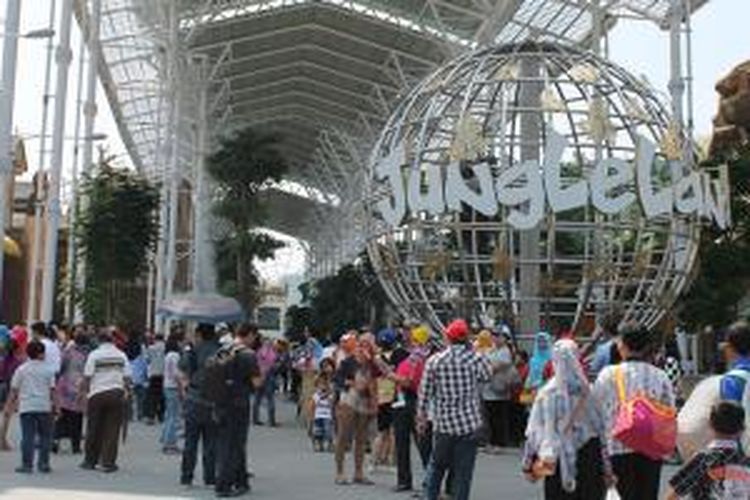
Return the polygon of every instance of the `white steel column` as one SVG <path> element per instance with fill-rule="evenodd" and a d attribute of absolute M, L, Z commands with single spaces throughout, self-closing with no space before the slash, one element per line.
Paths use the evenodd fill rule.
<path fill-rule="evenodd" d="M 83 108 L 84 120 L 84 141 L 82 161 L 82 171 L 84 175 L 90 175 L 93 167 L 93 150 L 94 130 L 97 111 L 96 99 L 97 89 L 99 37 L 101 10 L 101 0 L 91 0 L 92 6 L 87 44 L 89 57 L 86 79 L 86 101 Z M 84 291 L 86 284 L 85 258 L 76 264 L 76 289 Z M 83 315 L 80 306 L 75 307 L 75 322 L 83 322 Z M 79 199 L 76 196 L 79 211 L 85 209 L 88 201 L 84 198 Z"/>
<path fill-rule="evenodd" d="M 682 39 L 681 35 L 683 18 L 685 14 L 684 5 L 684 0 L 671 0 L 669 18 L 670 46 L 670 77 L 669 88 L 672 104 L 672 112 L 673 118 L 678 125 L 681 133 L 684 124 L 683 120 L 684 110 L 684 100 L 685 86 L 682 69 Z"/>
<path fill-rule="evenodd" d="M 12 141 L 14 96 L 15 90 L 18 39 L 19 33 L 21 0 L 7 0 L 7 4 L 5 16 L 5 38 L 3 42 L 2 77 L 2 86 L 0 90 L 0 243 L 3 243 L 5 238 L 6 214 L 12 205 L 12 200 L 8 200 L 6 187 L 9 175 L 13 173 L 13 145 Z M 2 310 L 3 294 L 3 282 L 4 251 L 0 248 L 0 311 Z"/>
<path fill-rule="evenodd" d="M 178 199 L 179 135 L 179 95 L 178 91 L 179 81 L 177 5 L 177 0 L 171 0 L 167 10 L 167 23 L 169 27 L 166 58 L 167 96 L 169 109 L 167 121 L 167 133 L 163 143 L 170 146 L 170 155 L 164 154 L 161 197 L 160 202 L 160 238 L 157 250 L 156 271 L 157 277 L 155 302 L 157 311 L 164 300 L 171 295 L 174 275 L 174 261 L 176 257 L 175 247 L 176 221 L 176 208 Z M 160 320 L 156 326 L 156 330 L 163 330 L 163 324 Z"/>
<path fill-rule="evenodd" d="M 178 225 L 178 209 L 180 185 L 180 132 L 180 93 L 176 79 L 172 82 L 174 87 L 172 122 L 172 143 L 170 159 L 170 174 L 168 232 L 166 252 L 166 273 L 165 298 L 172 298 L 176 269 L 177 254 L 176 249 Z"/>
<path fill-rule="evenodd" d="M 207 153 L 207 100 L 208 86 L 206 66 L 204 62 L 201 68 L 200 73 L 197 133 L 197 150 L 195 179 L 195 184 L 193 192 L 193 205 L 195 226 L 193 232 L 193 250 L 194 254 L 192 283 L 194 291 L 205 292 L 207 287 L 206 278 L 206 266 L 213 264 L 206 261 L 208 254 L 208 233 L 207 228 L 209 204 L 205 170 L 205 157 Z"/>
<path fill-rule="evenodd" d="M 60 36 L 58 50 L 56 55 L 57 63 L 57 69 L 55 99 L 55 121 L 53 129 L 52 146 L 52 158 L 46 208 L 45 248 L 44 259 L 44 275 L 43 279 L 41 312 L 40 319 L 47 322 L 52 320 L 55 297 L 55 281 L 57 265 L 57 254 L 58 234 L 60 218 L 60 183 L 62 164 L 64 156 L 64 137 L 68 82 L 68 72 L 71 59 L 70 40 L 72 21 L 73 0 L 63 0 L 60 24 Z"/>
<path fill-rule="evenodd" d="M 39 153 L 37 172 L 35 179 L 36 197 L 34 201 L 34 229 L 32 243 L 29 254 L 29 275 L 28 279 L 29 295 L 26 314 L 27 324 L 31 325 L 37 318 L 37 295 L 39 272 L 39 261 L 41 257 L 41 234 L 43 203 L 42 196 L 44 184 L 44 176 L 47 152 L 46 148 L 47 138 L 52 62 L 52 57 L 54 46 L 53 37 L 49 37 L 47 45 L 43 101 L 42 123 L 41 127 Z M 50 30 L 54 29 L 54 24 L 56 12 L 56 0 L 51 0 L 49 14 L 48 26 Z"/>
<path fill-rule="evenodd" d="M 78 197 L 78 167 L 80 147 L 80 135 L 83 81 L 85 52 L 85 40 L 82 36 L 79 43 L 77 84 L 76 91 L 74 137 L 74 153 L 71 167 L 71 195 L 69 209 L 68 225 L 69 229 L 67 245 L 67 282 L 68 288 L 66 296 L 64 318 L 69 325 L 74 319 L 74 312 L 77 293 L 76 286 L 76 274 L 77 270 L 76 261 L 77 248 L 74 229 L 77 221 Z"/>

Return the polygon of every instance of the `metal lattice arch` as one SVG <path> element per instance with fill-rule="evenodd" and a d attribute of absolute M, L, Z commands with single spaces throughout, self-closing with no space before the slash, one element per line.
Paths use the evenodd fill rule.
<path fill-rule="evenodd" d="M 613 158 L 635 165 L 639 140 L 661 146 L 653 170 L 655 190 L 669 185 L 673 178 L 670 154 L 683 154 L 663 149 L 685 142 L 676 136 L 671 117 L 652 89 L 619 67 L 587 51 L 550 43 L 528 43 L 520 45 L 503 45 L 465 54 L 426 78 L 395 111 L 375 148 L 369 202 L 372 209 L 370 254 L 394 303 L 401 307 L 407 317 L 428 318 L 436 327 L 459 315 L 489 327 L 501 320 L 524 323 L 522 331 L 534 331 L 541 324 L 577 324 L 586 316 L 621 309 L 625 317 L 652 326 L 664 315 L 686 284 L 696 255 L 700 226 L 696 215 L 665 214 L 647 220 L 638 201 L 634 174 L 616 193 L 619 198 L 629 192 L 631 202 L 621 211 L 609 215 L 596 210 L 589 199 L 582 207 L 555 212 L 548 202 L 538 224 L 520 229 L 509 222 L 513 212 L 528 213 L 528 203 L 499 205 L 493 188 L 501 176 L 525 162 L 547 162 L 550 133 L 562 135 L 569 144 L 561 159 L 560 184 L 566 188 L 592 178 L 596 164 Z M 410 205 L 422 198 L 422 209 L 413 208 L 399 227 L 390 228 L 375 205 L 395 197 L 390 180 L 378 172 L 378 164 L 396 151 L 403 151 L 403 177 L 419 177 L 419 190 L 405 189 Z M 460 210 L 436 213 L 428 208 L 435 197 L 449 199 L 441 184 L 452 171 L 487 202 L 483 214 L 462 202 Z M 470 168 L 479 163 L 489 164 L 492 181 L 481 184 Z M 513 182 L 521 187 L 531 184 L 529 177 Z"/>
<path fill-rule="evenodd" d="M 572 46 L 589 46 L 622 15 L 650 20 L 682 36 L 687 18 L 682 9 L 698 9 L 706 0 L 599 0 L 600 17 L 596 20 L 589 2 L 571 0 L 74 0 L 76 17 L 85 34 L 95 33 L 89 46 L 122 137 L 137 168 L 163 183 L 160 248 L 154 258 L 155 303 L 174 292 L 177 270 L 191 269 L 186 284 L 194 289 L 213 286 L 212 232 L 218 225 L 210 217 L 211 185 L 204 173 L 203 159 L 221 136 L 236 127 L 253 126 L 284 134 L 284 151 L 293 168 L 289 180 L 265 193 L 273 213 L 268 227 L 305 241 L 312 277 L 328 274 L 364 250 L 364 214 L 356 206 L 362 200 L 367 156 L 391 112 L 412 88 L 448 60 L 486 43 L 557 42 Z M 194 211 L 190 232 L 177 238 L 176 218 L 179 188 L 187 183 Z"/>

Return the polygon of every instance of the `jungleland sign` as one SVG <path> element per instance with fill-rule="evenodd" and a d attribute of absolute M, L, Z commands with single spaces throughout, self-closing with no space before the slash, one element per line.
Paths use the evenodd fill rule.
<path fill-rule="evenodd" d="M 377 202 L 376 207 L 388 225 L 397 227 L 409 213 L 425 212 L 432 215 L 460 211 L 463 203 L 487 217 L 497 216 L 500 205 L 509 207 L 507 222 L 518 230 L 534 228 L 541 220 L 546 211 L 546 203 L 556 213 L 590 204 L 603 214 L 618 214 L 638 201 L 647 219 L 676 213 L 686 215 L 695 214 L 712 220 L 724 230 L 730 223 L 728 194 L 719 180 L 714 179 L 706 172 L 692 171 L 672 179 L 668 185 L 654 188 L 652 168 L 656 154 L 656 145 L 643 137 L 638 136 L 636 157 L 632 164 L 618 158 L 606 158 L 596 164 L 588 178 L 564 187 L 561 181 L 561 162 L 567 143 L 566 138 L 548 127 L 542 165 L 537 161 L 524 161 L 505 168 L 494 178 L 491 166 L 485 161 L 467 167 L 473 171 L 472 187 L 463 178 L 458 160 L 451 163 L 445 170 L 445 179 L 440 168 L 426 168 L 426 190 L 423 189 L 423 179 L 418 169 L 410 169 L 406 178 L 401 172 L 406 159 L 403 142 L 392 148 L 389 154 L 378 161 L 374 174 L 388 186 L 390 196 Z M 672 172 L 685 172 L 684 164 L 673 165 Z M 635 192 L 627 188 L 635 182 Z"/>

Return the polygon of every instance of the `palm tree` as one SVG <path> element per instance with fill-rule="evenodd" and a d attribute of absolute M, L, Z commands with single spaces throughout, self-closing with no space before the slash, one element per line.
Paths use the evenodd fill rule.
<path fill-rule="evenodd" d="M 222 140 L 217 151 L 208 158 L 207 169 L 217 185 L 214 213 L 229 224 L 228 232 L 217 244 L 217 263 L 220 287 L 222 291 L 237 298 L 244 306 L 252 309 L 257 302 L 258 277 L 253 262 L 256 258 L 262 260 L 272 258 L 275 250 L 283 246 L 281 242 L 256 230 L 264 221 L 267 215 L 259 196 L 260 192 L 281 180 L 288 168 L 280 149 L 280 136 L 261 133 L 251 128 L 245 128 Z"/>

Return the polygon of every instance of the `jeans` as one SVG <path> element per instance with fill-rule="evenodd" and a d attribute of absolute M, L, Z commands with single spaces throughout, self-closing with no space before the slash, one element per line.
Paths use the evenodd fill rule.
<path fill-rule="evenodd" d="M 181 483 L 186 484 L 192 483 L 197 460 L 198 446 L 201 440 L 203 480 L 205 485 L 215 485 L 215 472 L 217 427 L 212 414 L 212 408 L 188 399 L 185 404 L 185 440 L 182 458 L 181 473 Z"/>
<path fill-rule="evenodd" d="M 262 386 L 255 393 L 253 408 L 253 423 L 260 423 L 260 410 L 263 399 L 267 400 L 268 421 L 270 425 L 276 425 L 275 412 L 275 401 L 276 379 L 274 375 L 270 374 L 265 378 Z"/>
<path fill-rule="evenodd" d="M 147 386 L 139 385 L 133 386 L 134 403 L 135 407 L 134 412 L 134 419 L 139 421 L 146 417 L 146 408 Z"/>
<path fill-rule="evenodd" d="M 177 434 L 181 410 L 181 403 L 179 396 L 178 389 L 174 388 L 164 388 L 165 413 L 161 439 L 162 444 L 166 447 L 177 447 Z"/>
<path fill-rule="evenodd" d="M 333 441 L 333 420 L 329 418 L 316 418 L 313 423 L 313 438 L 320 443 L 331 444 Z"/>
<path fill-rule="evenodd" d="M 433 452 L 430 471 L 427 483 L 426 500 L 438 500 L 440 496 L 440 488 L 446 473 L 451 471 L 453 478 L 451 486 L 453 500 L 468 500 L 470 496 L 471 483 L 473 476 L 478 444 L 476 436 L 471 434 L 457 436 L 435 432 Z"/>
<path fill-rule="evenodd" d="M 216 459 L 217 475 L 215 488 L 217 492 L 229 492 L 234 488 L 243 488 L 248 487 L 248 475 L 246 463 L 247 459 L 247 442 L 249 427 L 249 407 L 242 405 L 230 405 L 218 410 L 216 453 Z"/>
<path fill-rule="evenodd" d="M 38 439 L 39 449 L 37 465 L 41 469 L 49 467 L 49 457 L 50 453 L 53 424 L 52 414 L 49 412 L 29 412 L 20 414 L 20 420 L 22 437 L 21 442 L 22 462 L 22 466 L 29 469 L 33 468 L 34 450 Z"/>

